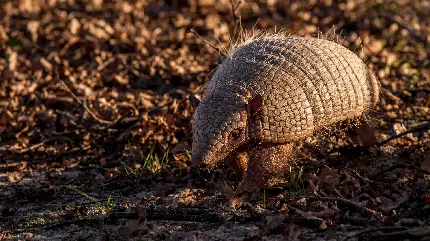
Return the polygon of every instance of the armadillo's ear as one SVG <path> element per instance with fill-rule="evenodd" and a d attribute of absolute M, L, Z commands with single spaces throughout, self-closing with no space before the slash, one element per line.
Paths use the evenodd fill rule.
<path fill-rule="evenodd" d="M 262 96 L 259 94 L 258 94 L 253 97 L 252 97 L 250 101 L 249 100 L 250 113 L 252 116 L 256 114 L 261 110 L 262 104 Z"/>
<path fill-rule="evenodd" d="M 198 96 L 191 94 L 189 96 L 189 100 L 192 106 L 196 108 L 199 104 L 201 100 L 200 99 Z"/>

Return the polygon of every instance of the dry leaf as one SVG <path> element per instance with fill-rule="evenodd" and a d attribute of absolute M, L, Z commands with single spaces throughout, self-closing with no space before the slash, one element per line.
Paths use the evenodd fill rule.
<path fill-rule="evenodd" d="M 81 27 L 81 25 L 78 19 L 74 18 L 73 18 L 70 23 L 69 25 L 69 29 L 72 34 L 75 35 L 78 33 Z"/>
<path fill-rule="evenodd" d="M 88 32 L 95 37 L 102 40 L 109 39 L 114 32 L 114 29 L 107 23 L 103 20 L 97 20 L 99 21 L 91 22 L 88 25 Z"/>
<path fill-rule="evenodd" d="M 8 35 L 7 35 L 5 30 L 3 26 L 1 24 L 0 27 L 0 43 L 5 43 L 9 40 Z"/>
<path fill-rule="evenodd" d="M 384 43 L 380 40 L 372 39 L 366 46 L 369 51 L 373 54 L 378 54 L 384 47 Z"/>
<path fill-rule="evenodd" d="M 53 69 L 52 65 L 44 58 L 42 57 L 40 60 L 40 62 L 47 72 L 48 71 L 52 71 Z"/>
<path fill-rule="evenodd" d="M 38 32 L 40 24 L 40 22 L 38 21 L 29 21 L 27 24 L 27 30 L 30 32 L 32 39 L 33 42 L 37 42 L 38 36 Z"/>
<path fill-rule="evenodd" d="M 428 172 L 430 172 L 430 156 L 427 156 L 421 163 L 421 168 L 427 171 Z"/>
<path fill-rule="evenodd" d="M 8 67 L 10 71 L 15 71 L 15 70 L 17 66 L 18 57 L 17 53 L 13 51 L 10 49 L 7 50 L 8 62 L 9 67 L 8 65 Z"/>
<path fill-rule="evenodd" d="M 19 0 L 19 7 L 20 11 L 24 12 L 35 13 L 39 13 L 40 11 L 40 3 L 39 1 L 27 0 Z"/>

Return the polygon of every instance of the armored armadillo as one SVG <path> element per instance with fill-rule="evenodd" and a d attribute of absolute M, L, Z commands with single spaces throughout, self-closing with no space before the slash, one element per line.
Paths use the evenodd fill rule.
<path fill-rule="evenodd" d="M 202 100 L 198 101 L 193 118 L 192 127 L 193 131 L 192 160 L 194 164 L 202 163 L 214 167 L 228 157 L 235 156 L 246 156 L 242 165 L 244 177 L 237 191 L 248 191 L 254 188 L 272 185 L 281 173 L 285 171 L 293 149 L 291 144 L 312 135 L 315 130 L 341 121 L 358 117 L 377 104 L 379 96 L 379 83 L 374 75 L 357 55 L 341 45 L 329 40 L 309 37 L 288 36 L 281 34 L 260 36 L 246 41 L 233 50 L 216 70 L 211 80 L 206 84 Z"/>

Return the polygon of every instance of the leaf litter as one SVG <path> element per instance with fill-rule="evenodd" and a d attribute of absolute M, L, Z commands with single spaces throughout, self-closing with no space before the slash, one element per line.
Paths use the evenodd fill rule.
<path fill-rule="evenodd" d="M 4 0 L 0 10 L 0 239 L 67 240 L 147 239 L 154 240 L 389 240 L 394 237 L 428 239 L 430 204 L 429 138 L 430 78 L 429 46 L 430 38 L 430 5 L 425 1 L 287 1 L 173 1 L 132 0 L 128 1 L 94 0 L 89 1 L 27 0 L 18 1 Z M 228 47 L 230 37 L 236 35 L 240 24 L 247 31 L 281 29 L 295 34 L 316 36 L 336 29 L 343 45 L 356 52 L 377 75 L 383 88 L 380 103 L 372 115 L 375 129 L 364 131 L 363 137 L 376 137 L 379 144 L 369 149 L 357 148 L 343 135 L 310 140 L 303 144 L 303 152 L 285 184 L 251 194 L 245 203 L 233 193 L 241 176 L 225 168 L 210 172 L 190 166 L 191 122 L 193 110 L 188 95 L 199 91 L 221 59 L 217 50 Z"/>

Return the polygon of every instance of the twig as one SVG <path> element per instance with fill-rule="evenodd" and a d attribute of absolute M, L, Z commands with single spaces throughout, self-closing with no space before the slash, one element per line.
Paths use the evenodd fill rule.
<path fill-rule="evenodd" d="M 209 210 L 205 208 L 167 208 L 158 208 L 151 207 L 143 209 L 145 218 L 149 220 L 159 220 L 182 221 L 188 221 L 208 223 L 217 223 L 228 220 L 230 217 L 225 215 L 225 214 L 215 210 Z M 106 222 L 107 220 L 128 219 L 138 219 L 141 215 L 137 212 L 114 212 L 103 218 L 94 218 L 90 217 L 81 219 L 69 220 L 62 220 L 57 223 L 45 225 L 35 224 L 24 228 L 12 227 L 13 233 L 25 232 L 43 229 L 48 230 L 55 229 L 66 226 L 75 225 L 85 225 L 91 223 L 95 223 L 97 224 Z"/>
<path fill-rule="evenodd" d="M 236 15 L 236 11 L 237 9 L 241 3 L 241 1 L 239 0 L 236 4 L 235 6 L 235 2 L 234 4 L 235 0 L 230 0 L 230 2 L 232 9 L 232 13 L 234 22 L 236 25 L 236 21 L 240 18 Z"/>
<path fill-rule="evenodd" d="M 41 142 L 24 148 L 20 148 L 13 146 L 12 147 L 8 146 L 4 147 L 0 147 L 0 150 L 3 151 L 11 151 L 16 153 L 21 154 L 32 151 L 36 150 L 40 147 L 45 146 L 49 143 L 57 141 L 69 142 L 73 142 L 73 140 L 67 136 L 57 135 L 53 134 L 56 136 L 51 137 L 47 140 Z"/>
<path fill-rule="evenodd" d="M 430 205 L 424 205 L 426 206 L 421 206 L 409 209 L 408 212 L 406 212 L 402 214 L 396 214 L 388 217 L 388 222 L 390 223 L 394 223 L 398 222 L 402 219 L 408 219 L 412 218 L 414 219 L 423 218 L 427 219 L 430 215 Z"/>
<path fill-rule="evenodd" d="M 129 110 L 128 112 L 118 118 L 114 121 L 110 125 L 103 128 L 102 129 L 102 130 L 106 130 L 110 128 L 111 128 L 119 123 L 126 118 L 130 116 L 132 115 L 130 114 L 135 114 L 135 111 L 133 110 Z"/>
<path fill-rule="evenodd" d="M 419 34 L 416 30 L 411 27 L 405 22 L 397 17 L 393 16 L 389 13 L 384 11 L 381 11 L 380 14 L 382 17 L 392 22 L 397 24 L 401 27 L 405 29 L 414 37 L 421 41 L 426 45 L 428 44 L 428 43 L 427 39 Z"/>
<path fill-rule="evenodd" d="M 237 20 L 240 18 L 236 15 L 236 11 L 239 6 L 241 3 L 241 1 L 239 0 L 236 4 L 235 6 L 234 0 L 230 0 L 230 2 L 232 9 L 232 14 L 234 27 L 233 30 L 232 37 L 235 38 L 237 29 Z"/>
<path fill-rule="evenodd" d="M 411 129 L 404 132 L 398 134 L 389 138 L 388 139 L 378 143 L 377 146 L 379 147 L 384 145 L 393 140 L 401 137 L 406 135 L 410 133 L 417 132 L 425 131 L 430 129 L 430 122 L 417 127 Z"/>
<path fill-rule="evenodd" d="M 430 175 L 430 172 L 423 169 L 419 167 L 414 165 L 400 164 L 395 164 L 395 165 L 388 167 L 388 168 L 381 171 L 372 176 L 371 179 L 375 179 L 383 174 L 391 171 L 398 168 L 409 168 L 413 169 L 418 170 L 425 174 Z"/>
<path fill-rule="evenodd" d="M 210 46 L 210 47 L 216 51 L 221 55 L 223 56 L 221 57 L 226 57 L 226 55 L 218 48 L 214 46 L 208 41 L 202 37 L 197 33 L 193 30 L 191 29 L 187 31 L 188 34 L 188 32 L 193 34 L 200 39 Z"/>
<path fill-rule="evenodd" d="M 382 215 L 379 213 L 363 206 L 358 203 L 352 201 L 344 198 L 336 197 L 321 197 L 322 200 L 329 200 L 338 201 L 344 203 L 344 204 L 354 208 L 364 213 L 370 214 L 372 216 L 380 218 Z"/>
<path fill-rule="evenodd" d="M 344 198 L 338 197 L 328 197 L 310 196 L 302 196 L 287 200 L 288 203 L 288 201 L 293 201 L 299 199 L 305 198 L 306 199 L 328 200 L 333 201 L 337 201 L 341 202 L 346 205 L 356 209 L 363 213 L 368 214 L 374 217 L 381 218 L 382 215 L 381 214 L 377 212 L 367 208 L 355 202 Z"/>
<path fill-rule="evenodd" d="M 20 169 L 20 167 L 22 164 L 22 162 L 16 162 L 14 163 L 10 163 L 0 164 L 0 172 L 4 173 L 7 172 L 12 172 Z"/>
<path fill-rule="evenodd" d="M 374 233 L 368 236 L 372 238 L 372 241 L 375 237 L 379 240 L 392 240 L 397 239 L 395 240 L 406 239 L 415 239 L 425 237 L 429 237 L 430 235 L 430 226 L 425 226 L 427 227 L 421 227 L 409 229 L 408 230 L 398 231 L 386 233 Z"/>
<path fill-rule="evenodd" d="M 326 223 L 325 222 L 322 218 L 317 217 L 309 213 L 303 211 L 294 207 L 290 206 L 287 208 L 291 210 L 295 213 L 301 216 L 305 219 L 312 223 L 313 224 L 317 223 L 319 224 L 318 228 L 322 229 L 326 229 L 327 227 Z"/>
<path fill-rule="evenodd" d="M 361 175 L 358 171 L 354 169 L 353 172 L 359 179 L 366 183 L 373 183 L 373 181 L 369 179 L 368 178 Z"/>
<path fill-rule="evenodd" d="M 378 228 L 371 228 L 365 229 L 349 235 L 345 236 L 341 241 L 346 241 L 353 238 L 354 237 L 359 236 L 363 234 L 371 232 L 373 233 L 377 231 L 394 231 L 403 230 L 406 228 L 404 227 L 382 227 Z"/>
<path fill-rule="evenodd" d="M 16 152 L 20 154 L 33 150 L 34 150 L 40 147 L 45 145 L 45 142 L 41 142 L 39 143 L 38 143 L 26 148 L 22 148 L 12 147 L 14 146 L 10 147 L 6 146 L 7 147 L 0 147 L 0 151 L 12 151 Z"/>
<path fill-rule="evenodd" d="M 134 128 L 137 123 L 136 121 L 135 123 L 128 128 L 116 137 L 115 139 L 117 142 L 121 142 L 125 140 L 123 139 L 126 139 L 131 132 L 133 128 Z"/>
<path fill-rule="evenodd" d="M 430 118 L 426 118 L 425 116 L 418 116 L 416 117 L 412 117 L 414 118 L 408 117 L 381 117 L 385 120 L 388 121 L 399 122 L 403 123 L 405 121 L 415 121 L 430 122 Z"/>
<path fill-rule="evenodd" d="M 33 224 L 23 227 L 20 225 L 13 224 L 7 227 L 13 234 L 25 232 L 31 232 L 37 230 L 50 230 L 73 225 L 103 224 L 120 219 L 137 219 L 158 220 L 181 221 L 186 221 L 204 223 L 209 225 L 222 223 L 232 221 L 242 223 L 259 222 L 267 216 L 267 214 L 256 213 L 252 215 L 242 215 L 238 212 L 234 212 L 228 211 L 220 212 L 220 210 L 209 209 L 200 207 L 180 207 L 176 208 L 154 207 L 146 207 L 141 210 L 134 212 L 113 212 L 109 215 L 104 217 L 89 217 L 80 219 L 68 220 L 60 220 L 56 223 L 52 223 L 47 225 L 39 224 Z M 323 223 L 324 225 L 324 220 L 312 219 L 300 217 L 286 217 L 284 222 L 291 222 L 297 225 L 304 226 L 310 228 L 320 228 Z"/>
<path fill-rule="evenodd" d="M 398 168 L 405 168 L 409 165 L 403 164 L 397 164 L 392 166 L 391 166 L 377 173 L 372 176 L 371 175 L 371 179 L 375 179 L 380 176 L 383 175 L 383 174 L 391 171 Z"/>
<path fill-rule="evenodd" d="M 21 154 L 23 153 L 34 150 L 38 149 L 40 147 L 45 145 L 45 142 L 41 142 L 37 144 L 35 144 L 27 148 L 22 149 L 17 152 Z"/>
<path fill-rule="evenodd" d="M 75 100 L 81 105 L 82 105 L 87 112 L 95 119 L 101 123 L 106 124 L 112 124 L 116 122 L 114 121 L 110 121 L 102 119 L 92 112 L 88 106 L 80 101 L 79 99 L 62 80 L 59 80 L 60 82 L 68 93 L 72 95 Z"/>
<path fill-rule="evenodd" d="M 425 92 L 430 93 L 430 88 L 413 88 L 411 89 L 404 89 L 407 91 L 411 93 L 421 92 L 421 91 Z"/>
<path fill-rule="evenodd" d="M 385 88 L 381 88 L 381 92 L 383 93 L 384 97 L 385 97 L 393 101 L 401 101 L 402 99 L 394 94 L 389 90 Z"/>

